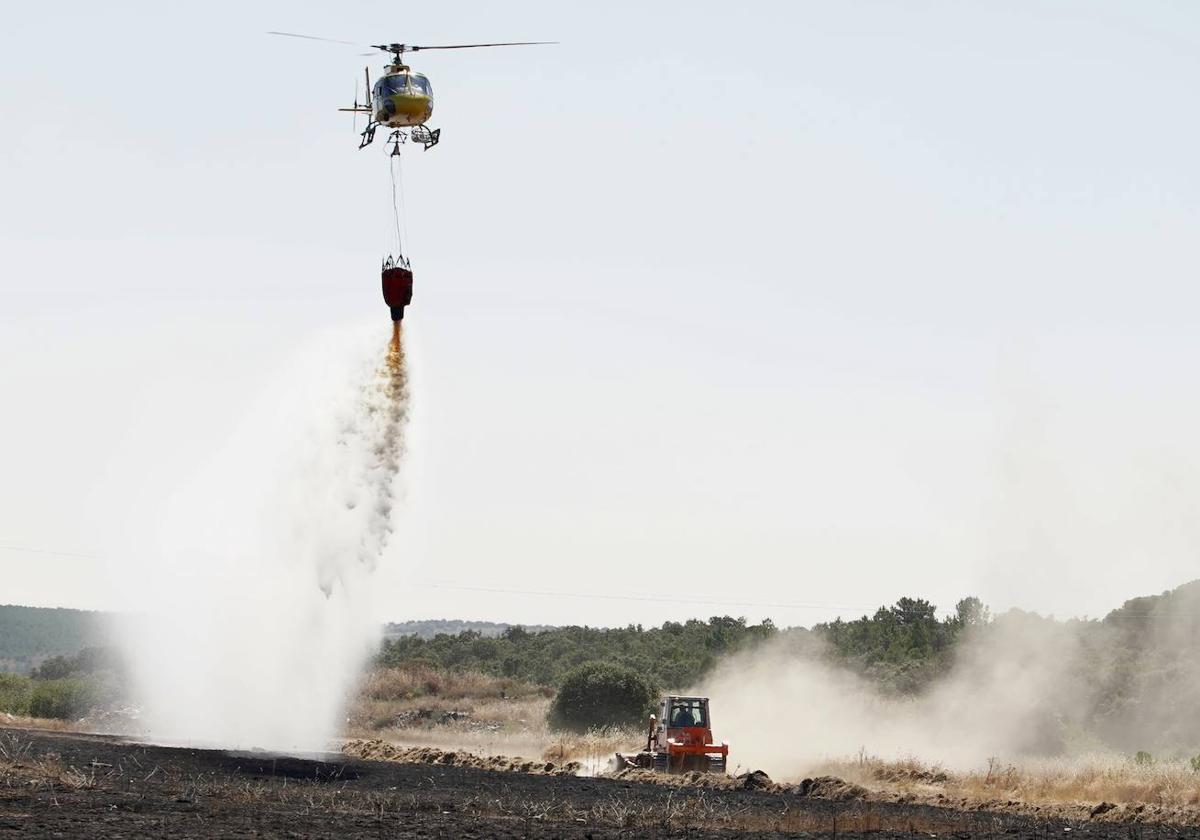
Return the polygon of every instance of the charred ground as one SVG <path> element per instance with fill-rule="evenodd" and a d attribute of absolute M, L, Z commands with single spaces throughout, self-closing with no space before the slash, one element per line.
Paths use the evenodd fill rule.
<path fill-rule="evenodd" d="M 260 753 L 143 745 L 108 737 L 9 729 L 0 732 L 0 837 L 235 837 L 552 838 L 687 837 L 691 838 L 821 836 L 862 837 L 1024 837 L 1073 836 L 1151 839 L 1185 837 L 1188 830 L 1164 826 L 1092 823 L 894 803 L 826 800 L 809 795 L 750 789 L 689 790 L 625 779 L 561 777 L 448 765 L 349 760 L 342 756 L 287 757 Z"/>

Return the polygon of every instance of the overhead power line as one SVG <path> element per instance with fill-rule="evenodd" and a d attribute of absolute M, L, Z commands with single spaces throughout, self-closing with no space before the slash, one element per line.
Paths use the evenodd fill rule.
<path fill-rule="evenodd" d="M 800 602 L 768 602 L 697 598 L 670 597 L 662 596 L 538 590 L 530 590 L 437 583 L 433 582 L 419 582 L 410 585 L 422 588 L 547 597 L 574 598 L 697 605 L 786 609 L 876 609 L 880 605 L 864 603 Z"/>
<path fill-rule="evenodd" d="M 720 600 L 699 597 L 693 598 L 627 594 L 533 590 L 485 586 L 475 586 L 434 582 L 415 582 L 407 585 L 427 589 L 527 596 L 696 605 L 776 609 L 817 610 L 847 610 L 864 611 L 869 615 L 880 609 L 894 613 L 924 615 L 924 611 L 902 610 L 893 605 L 862 602 L 785 602 Z M 1118 609 L 1108 614 L 1117 620 L 1140 618 L 1160 620 L 1188 618 L 1200 618 L 1200 613 L 1161 611 L 1146 611 L 1130 612 Z M 1085 619 L 1071 617 L 1062 619 L 1052 619 L 1061 622 Z"/>
<path fill-rule="evenodd" d="M 703 597 L 672 597 L 652 595 L 534 590 L 484 586 L 474 586 L 434 582 L 415 582 L 407 585 L 426 589 L 542 597 L 709 606 L 727 608 L 731 607 L 769 609 L 808 610 L 848 610 L 872 612 L 882 609 L 895 613 L 911 614 L 917 611 L 899 610 L 893 605 L 863 602 L 789 602 L 726 600 Z M 1188 613 L 1152 610 L 1129 611 L 1119 608 L 1106 615 L 1113 620 L 1143 619 L 1164 620 L 1200 618 L 1200 613 Z M 64 551 L 12 544 L 0 544 L 0 550 L 52 556 L 73 557 L 102 561 L 106 558 L 93 554 L 70 551 Z M 1079 620 L 1077 618 L 1058 619 L 1062 621 Z"/>

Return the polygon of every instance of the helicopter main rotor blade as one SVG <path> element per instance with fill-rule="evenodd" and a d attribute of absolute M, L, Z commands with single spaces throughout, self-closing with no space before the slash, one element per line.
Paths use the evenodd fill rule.
<path fill-rule="evenodd" d="M 303 39 L 320 41 L 355 46 L 366 46 L 355 42 L 300 34 L 274 31 L 268 31 L 266 34 L 289 37 L 294 37 Z"/>
<path fill-rule="evenodd" d="M 426 50 L 444 50 L 489 47 L 557 44 L 560 42 L 509 42 L 451 45 L 442 45 L 422 46 L 402 44 L 385 44 L 369 45 L 349 41 L 302 34 L 268 30 L 267 34 L 346 45 L 362 47 L 369 47 L 381 51 L 401 54 Z M 359 55 L 367 56 L 374 55 L 372 52 Z"/>
<path fill-rule="evenodd" d="M 556 41 L 554 42 L 511 42 L 457 45 L 421 46 L 413 46 L 407 47 L 410 51 L 433 50 L 442 50 L 487 47 L 528 45 L 547 45 L 561 43 Z"/>

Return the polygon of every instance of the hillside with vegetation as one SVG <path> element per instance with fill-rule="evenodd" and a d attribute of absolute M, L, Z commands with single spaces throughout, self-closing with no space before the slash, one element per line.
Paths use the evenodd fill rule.
<path fill-rule="evenodd" d="M 11 605 L 0 605 L 0 672 L 27 673 L 47 659 L 57 656 L 73 656 L 88 647 L 102 646 L 108 643 L 112 616 L 104 613 L 58 608 L 40 608 Z"/>

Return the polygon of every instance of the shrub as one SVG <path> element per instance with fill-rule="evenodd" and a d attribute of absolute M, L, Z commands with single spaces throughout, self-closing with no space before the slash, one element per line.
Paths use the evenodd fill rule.
<path fill-rule="evenodd" d="M 29 714 L 29 704 L 32 693 L 32 682 L 28 677 L 12 674 L 0 673 L 0 712 L 23 716 Z"/>
<path fill-rule="evenodd" d="M 57 656 L 46 660 L 29 675 L 36 680 L 59 680 L 102 672 L 111 672 L 117 675 L 123 671 L 123 664 L 119 655 L 115 649 L 103 647 L 88 647 L 71 657 Z"/>
<path fill-rule="evenodd" d="M 70 679 L 34 682 L 27 712 L 33 717 L 62 719 L 66 720 L 79 718 L 92 709 L 96 700 L 96 691 L 92 685 L 81 680 Z"/>
<path fill-rule="evenodd" d="M 1140 751 L 1135 754 L 1134 760 L 1137 765 L 1144 766 L 1152 765 L 1154 761 L 1152 754 L 1146 751 Z"/>
<path fill-rule="evenodd" d="M 1190 759 L 1190 764 L 1193 772 L 1200 774 L 1200 755 L 1196 755 Z"/>
<path fill-rule="evenodd" d="M 31 677 L 36 680 L 55 680 L 64 679 L 72 675 L 74 667 L 73 661 L 69 658 L 61 656 L 56 656 L 45 661 L 38 667 L 32 670 Z"/>
<path fill-rule="evenodd" d="M 551 705 L 548 717 L 550 725 L 556 729 L 565 729 L 581 732 L 608 726 L 635 725 L 642 723 L 653 709 L 656 697 L 656 689 L 641 673 L 633 669 L 603 662 L 590 662 L 578 666 L 567 673 Z"/>

